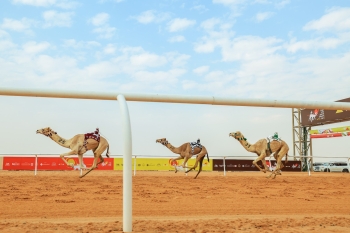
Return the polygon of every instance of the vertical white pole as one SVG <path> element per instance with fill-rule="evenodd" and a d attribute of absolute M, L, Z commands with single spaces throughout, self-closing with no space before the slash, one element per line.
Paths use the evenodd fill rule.
<path fill-rule="evenodd" d="M 37 160 L 37 155 L 35 155 L 35 175 L 37 175 L 37 162 L 38 158 Z"/>
<path fill-rule="evenodd" d="M 134 157 L 134 176 L 136 176 L 136 154 Z"/>
<path fill-rule="evenodd" d="M 226 176 L 226 170 L 225 161 L 225 157 L 223 157 L 223 161 L 224 171 L 224 176 Z"/>
<path fill-rule="evenodd" d="M 310 159 L 305 161 L 307 161 L 308 172 L 309 176 L 311 175 L 310 172 L 310 166 L 309 165 Z"/>
<path fill-rule="evenodd" d="M 118 95 L 117 98 L 120 107 L 121 113 L 122 122 L 123 142 L 123 232 L 132 232 L 132 144 L 131 127 L 129 113 L 127 104 L 124 95 Z"/>

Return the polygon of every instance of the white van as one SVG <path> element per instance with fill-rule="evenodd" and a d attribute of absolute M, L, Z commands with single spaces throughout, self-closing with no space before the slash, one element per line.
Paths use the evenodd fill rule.
<path fill-rule="evenodd" d="M 328 163 L 324 163 L 316 162 L 314 163 L 313 164 L 313 171 L 316 172 L 321 172 L 325 171 L 326 167 L 327 169 L 329 165 Z"/>
<path fill-rule="evenodd" d="M 347 162 L 339 161 L 330 161 L 328 166 L 326 167 L 325 167 L 324 171 L 327 172 L 345 172 L 349 173 L 349 164 Z"/>

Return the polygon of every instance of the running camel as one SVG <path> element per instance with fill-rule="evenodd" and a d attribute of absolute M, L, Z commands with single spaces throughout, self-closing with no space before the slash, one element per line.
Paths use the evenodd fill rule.
<path fill-rule="evenodd" d="M 209 162 L 209 158 L 208 153 L 205 147 L 201 145 L 200 144 L 199 140 L 195 143 L 190 143 L 188 142 L 183 144 L 179 147 L 175 147 L 169 143 L 166 139 L 167 138 L 156 139 L 156 143 L 160 143 L 165 146 L 174 153 L 179 155 L 180 156 L 172 160 L 172 161 L 181 160 L 179 159 L 184 159 L 183 163 L 181 166 L 184 168 L 190 168 L 186 173 L 197 168 L 199 162 L 199 168 L 198 172 L 194 178 L 195 180 L 199 174 L 202 170 L 202 165 L 205 155 L 207 155 L 208 162 Z M 196 155 L 196 161 L 193 167 L 186 167 L 186 165 L 187 161 L 194 155 Z M 177 170 L 175 170 L 176 174 Z"/>
<path fill-rule="evenodd" d="M 252 163 L 261 171 L 265 173 L 269 170 L 267 166 L 265 158 L 273 153 L 274 153 L 274 158 L 276 159 L 277 163 L 276 169 L 268 177 L 268 178 L 272 176 L 275 178 L 277 174 L 281 174 L 280 172 L 283 167 L 282 160 L 283 156 L 286 156 L 284 164 L 286 164 L 288 160 L 288 154 L 289 148 L 285 141 L 281 140 L 272 140 L 277 138 L 272 137 L 271 140 L 269 138 L 265 139 L 260 139 L 254 144 L 250 144 L 241 132 L 237 131 L 238 132 L 233 132 L 228 135 L 231 136 L 238 140 L 241 145 L 249 152 L 255 153 L 259 156 Z M 260 168 L 257 163 L 257 162 L 261 160 L 264 167 L 264 169 Z"/>
<path fill-rule="evenodd" d="M 70 151 L 66 153 L 60 154 L 61 159 L 69 166 L 73 167 L 74 165 L 68 163 L 65 156 L 78 155 L 80 168 L 88 171 L 84 174 L 79 177 L 81 178 L 86 175 L 97 167 L 97 165 L 104 162 L 103 156 L 102 158 L 102 154 L 107 148 L 106 156 L 109 157 L 109 144 L 105 138 L 99 136 L 99 132 L 98 127 L 94 133 L 84 134 L 77 134 L 72 138 L 67 140 L 61 137 L 54 131 L 49 127 L 43 128 L 36 131 L 37 134 L 42 134 L 50 138 L 59 145 L 70 149 Z M 83 154 L 90 150 L 92 150 L 94 154 L 94 160 L 93 164 L 90 168 L 86 168 L 83 163 Z M 98 158 L 101 160 L 98 163 Z"/>

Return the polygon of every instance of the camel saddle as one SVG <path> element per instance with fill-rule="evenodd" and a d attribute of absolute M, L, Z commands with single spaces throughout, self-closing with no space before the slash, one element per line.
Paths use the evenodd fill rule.
<path fill-rule="evenodd" d="M 90 133 L 88 133 L 84 134 L 85 140 L 86 141 L 88 139 L 93 139 L 99 142 L 100 142 L 100 138 L 99 129 L 97 128 L 94 132 Z"/>
<path fill-rule="evenodd" d="M 191 149 L 192 151 L 192 155 L 194 152 L 194 148 L 197 147 L 201 149 L 202 149 L 202 145 L 200 143 L 200 139 L 199 139 L 195 142 L 190 142 Z"/>

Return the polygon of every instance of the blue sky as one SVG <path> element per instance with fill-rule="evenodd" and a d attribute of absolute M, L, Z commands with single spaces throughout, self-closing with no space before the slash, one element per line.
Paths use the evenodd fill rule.
<path fill-rule="evenodd" d="M 107 91 L 174 94 L 228 96 L 242 98 L 255 98 L 324 101 L 333 101 L 350 97 L 350 2 L 345 0 L 230 0 L 184 1 L 179 0 L 157 1 L 104 0 L 88 1 L 46 0 L 7 0 L 1 2 L 0 23 L 0 86 L 5 87 L 93 91 Z M 178 144 L 192 139 L 185 136 L 193 134 L 192 138 L 203 137 L 195 131 L 203 126 L 196 123 L 203 121 L 209 129 L 214 124 L 218 134 L 226 135 L 235 130 L 247 131 L 253 135 L 253 141 L 277 131 L 283 131 L 292 149 L 290 109 L 244 108 L 240 119 L 235 108 L 229 109 L 199 106 L 146 104 L 132 103 L 130 107 L 137 116 L 149 116 L 149 125 L 143 125 L 144 119 L 134 120 L 135 128 L 139 123 L 143 133 L 152 131 L 152 143 L 157 136 L 178 138 Z M 56 123 L 58 127 L 69 124 L 66 134 L 82 133 L 110 121 L 93 116 L 97 119 L 79 126 L 78 118 L 67 119 L 62 110 L 69 105 L 66 100 L 25 99 L 31 103 L 30 107 L 15 97 L 3 97 L 7 99 L 0 107 L 9 108 L 7 129 L 19 117 L 17 126 L 22 124 L 20 109 L 38 120 L 30 120 L 30 125 L 21 126 L 28 130 L 45 127 Z M 246 152 L 231 144 L 229 149 L 223 149 L 213 138 L 207 137 L 219 154 Z M 148 154 L 163 152 L 164 148 L 155 147 L 138 137 L 135 129 L 135 141 L 145 146 Z M 42 108 L 51 109 L 53 121 L 39 127 L 43 121 L 39 116 Z M 177 125 L 185 125 L 192 133 L 176 133 L 176 128 L 165 128 L 170 118 Z M 75 110 L 82 115 L 89 115 L 90 108 L 95 102 L 72 100 L 71 103 L 85 103 L 84 110 Z M 155 117 L 157 124 L 164 120 L 164 127 L 154 131 Z M 44 147 L 43 151 L 59 151 L 59 147 Z M 36 151 L 35 147 L 27 146 L 20 151 Z M 57 124 L 55 117 L 66 120 Z M 9 153 L 9 147 L 3 149 L 2 153 Z M 175 117 L 173 112 L 185 112 Z M 56 107 L 52 108 L 50 101 L 54 101 Z M 237 117 L 231 125 L 233 114 Z M 117 123 L 114 130 L 120 130 Z M 218 124 L 216 117 L 222 119 Z M 206 134 L 213 130 L 200 132 Z M 157 114 L 163 114 L 159 120 Z"/>

